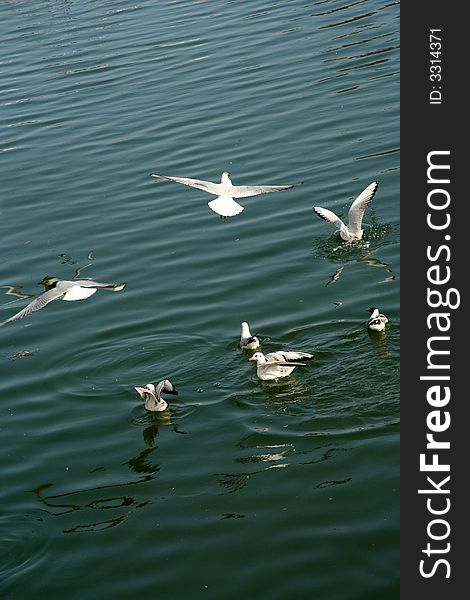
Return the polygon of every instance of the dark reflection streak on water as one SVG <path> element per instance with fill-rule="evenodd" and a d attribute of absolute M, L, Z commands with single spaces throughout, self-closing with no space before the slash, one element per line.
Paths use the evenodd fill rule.
<path fill-rule="evenodd" d="M 218 480 L 219 486 L 227 488 L 228 491 L 219 492 L 221 496 L 222 495 L 236 492 L 243 488 L 247 485 L 247 481 L 251 475 L 244 473 L 225 473 L 221 474 L 217 474 L 222 478 Z"/>
<path fill-rule="evenodd" d="M 312 16 L 317 17 L 329 15 L 354 7 L 358 5 L 363 4 L 368 2 L 368 0 L 358 0 L 357 2 L 353 2 L 339 7 L 334 8 L 330 8 L 330 9 L 324 12 L 312 13 L 311 17 Z M 376 13 L 371 13 L 374 14 Z"/>
<path fill-rule="evenodd" d="M 41 501 L 47 505 L 49 500 L 65 498 L 79 494 L 84 494 L 118 487 L 122 487 L 138 485 L 150 481 L 155 478 L 151 475 L 147 475 L 135 481 L 117 484 L 113 484 L 98 486 L 95 488 L 90 488 L 77 491 L 65 492 L 61 494 L 52 495 L 45 497 L 42 495 L 42 491 L 53 486 L 52 482 L 43 484 L 29 491 L 34 493 Z M 51 504 L 50 506 L 55 506 Z"/>
<path fill-rule="evenodd" d="M 273 468 L 287 467 L 290 463 L 285 462 L 277 463 L 274 461 L 286 458 L 288 457 L 277 454 L 274 459 L 269 459 L 269 455 L 256 455 L 242 459 L 238 459 L 238 462 L 247 463 L 269 462 L 273 463 L 266 467 L 246 473 L 229 473 L 219 474 L 220 479 L 217 481 L 221 487 L 225 487 L 227 491 L 221 492 L 222 495 L 234 493 L 242 489 L 248 484 L 248 480 L 252 477 Z M 350 448 L 333 447 L 324 452 L 320 458 L 310 461 L 304 461 L 298 464 L 305 465 L 311 465 L 320 463 L 324 461 L 336 458 L 337 452 L 346 452 Z M 307 454 L 313 451 L 311 450 L 299 452 L 293 451 L 289 454 L 294 455 Z"/>
<path fill-rule="evenodd" d="M 109 497 L 94 499 L 86 503 L 68 503 L 61 504 L 52 502 L 55 500 L 77 496 L 101 490 L 138 484 L 152 480 L 154 475 L 149 475 L 144 477 L 139 481 L 120 484 L 108 485 L 75 492 L 67 492 L 63 494 L 44 496 L 43 491 L 51 487 L 54 484 L 45 483 L 30 491 L 35 494 L 40 502 L 49 508 L 44 511 L 53 516 L 59 516 L 78 511 L 84 511 L 88 509 L 96 510 L 113 509 L 113 510 L 124 509 L 126 513 L 116 518 L 84 525 L 80 525 L 64 530 L 64 533 L 69 533 L 77 531 L 97 531 L 122 524 L 126 520 L 130 513 L 143 507 L 149 504 L 150 501 L 138 502 L 136 498 L 132 496 L 125 496 L 119 495 L 115 497 Z M 57 509 L 66 509 L 58 512 Z"/>
<path fill-rule="evenodd" d="M 143 437 L 145 444 L 150 447 L 142 452 L 142 454 L 150 452 L 155 446 L 155 438 L 158 434 L 158 430 L 160 423 L 154 423 L 143 430 Z M 170 422 L 164 424 L 166 425 L 171 426 L 173 432 L 182 435 L 188 434 L 186 431 L 181 431 L 178 429 L 178 425 L 174 425 Z"/>
<path fill-rule="evenodd" d="M 65 533 L 90 532 L 94 532 L 115 527 L 121 524 L 126 520 L 128 515 L 123 515 L 109 520 L 98 522 L 82 525 L 78 525 L 74 527 L 67 529 L 62 530 Z"/>
<path fill-rule="evenodd" d="M 354 87 L 345 88 L 337 91 L 336 93 L 341 94 L 341 93 L 345 93 L 359 89 L 359 86 L 352 86 Z"/>
<path fill-rule="evenodd" d="M 349 483 L 353 480 L 352 479 L 351 477 L 341 480 L 329 480 L 321 483 L 316 486 L 318 489 L 322 489 L 328 487 L 332 487 L 332 486 L 344 484 Z"/>
<path fill-rule="evenodd" d="M 360 69 L 364 69 L 388 62 L 389 60 L 388 58 L 384 58 L 386 59 L 376 60 L 371 62 L 360 64 L 348 66 L 341 69 L 340 70 L 340 71 L 345 72 L 354 71 L 352 70 Z"/>
<path fill-rule="evenodd" d="M 24 299 L 32 297 L 32 294 L 25 294 L 19 291 L 24 286 L 20 285 L 10 285 L 6 284 L 8 285 L 1 285 L 0 288 L 2 288 L 6 289 L 5 295 L 11 295 L 16 296 L 20 299 Z M 3 305 L 6 306 L 17 302 L 17 300 L 13 300 Z"/>
<path fill-rule="evenodd" d="M 300 463 L 303 465 L 307 465 L 319 463 L 336 457 L 336 453 L 341 452 L 345 452 L 351 449 L 349 448 L 335 447 L 328 449 L 321 457 L 312 461 L 308 461 Z"/>
<path fill-rule="evenodd" d="M 400 152 L 400 148 L 394 148 L 396 149 L 386 150 L 382 152 L 374 153 L 367 155 L 353 157 L 354 160 L 362 160 L 371 158 L 381 156 L 392 154 Z M 392 169 L 394 170 L 397 168 Z"/>
<path fill-rule="evenodd" d="M 357 16 L 347 20 L 331 24 L 325 25 L 319 28 L 320 29 L 327 29 L 352 23 L 363 19 L 369 17 L 371 17 L 377 13 L 374 12 L 370 12 L 362 15 Z M 376 27 L 375 25 L 374 28 Z"/>
<path fill-rule="evenodd" d="M 343 270 L 347 265 L 354 264 L 358 262 L 364 262 L 373 267 L 379 267 L 386 269 L 389 273 L 393 273 L 390 277 L 386 277 L 387 281 L 395 281 L 395 276 L 390 268 L 388 264 L 383 262 L 377 258 L 371 258 L 366 256 L 355 260 L 351 260 L 337 269 L 333 274 L 330 279 L 325 285 L 325 288 L 332 284 L 337 282 Z"/>
<path fill-rule="evenodd" d="M 355 55 L 334 57 L 334 58 L 325 59 L 325 64 L 329 63 L 349 61 L 359 60 L 360 59 L 388 52 L 394 51 L 399 49 L 399 46 L 390 46 L 378 49 L 373 51 Z M 346 68 L 341 70 L 347 69 Z"/>
<path fill-rule="evenodd" d="M 339 279 L 341 274 L 343 270 L 346 265 L 341 265 L 343 266 L 338 267 L 335 271 L 331 276 L 329 281 L 326 283 L 325 287 L 327 287 L 331 284 L 335 283 Z"/>
<path fill-rule="evenodd" d="M 75 270 L 74 276 L 73 279 L 79 278 L 81 274 L 81 271 L 85 269 L 93 264 L 93 262 L 90 262 Z"/>
<path fill-rule="evenodd" d="M 345 50 L 351 47 L 353 47 L 371 43 L 371 42 L 380 41 L 382 42 L 385 38 L 390 37 L 395 37 L 396 34 L 393 32 L 385 35 L 377 36 L 372 36 L 366 39 L 361 40 L 342 44 L 340 45 L 329 48 L 327 52 L 330 53 L 336 53 L 342 50 Z M 346 36 L 339 36 L 334 39 L 341 39 Z"/>
<path fill-rule="evenodd" d="M 354 264 L 361 262 L 364 262 L 371 266 L 381 268 L 385 268 L 387 272 L 391 273 L 392 275 L 386 278 L 386 281 L 391 281 L 395 280 L 395 276 L 389 266 L 389 264 L 382 261 L 376 258 L 368 256 L 364 256 L 356 259 L 350 260 L 336 269 L 328 281 L 325 285 L 325 288 L 335 283 L 339 280 L 342 273 L 345 267 L 349 265 Z"/>
<path fill-rule="evenodd" d="M 186 432 L 178 430 L 178 425 L 173 423 L 171 419 L 171 413 L 170 408 L 162 412 L 149 412 L 144 416 L 140 417 L 136 420 L 138 425 L 143 424 L 147 424 L 150 418 L 150 423 L 142 432 L 144 442 L 151 450 L 155 445 L 155 439 L 158 435 L 160 426 L 171 427 L 172 431 L 179 434 L 185 434 Z"/>
<path fill-rule="evenodd" d="M 142 451 L 139 455 L 134 458 L 128 460 L 125 464 L 133 471 L 137 473 L 149 473 L 153 474 L 157 473 L 160 469 L 160 467 L 151 463 L 147 461 L 147 458 L 156 448 L 153 446 Z"/>

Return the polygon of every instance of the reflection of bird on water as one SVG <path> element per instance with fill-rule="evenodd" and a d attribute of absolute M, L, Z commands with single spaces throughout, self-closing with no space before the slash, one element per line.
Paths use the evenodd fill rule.
<path fill-rule="evenodd" d="M 1 326 L 5 324 L 22 318 L 37 310 L 41 309 L 54 300 L 61 299 L 67 301 L 75 301 L 87 298 L 94 294 L 99 289 L 105 289 L 113 291 L 120 291 L 125 288 L 126 283 L 101 283 L 91 280 L 61 280 L 51 277 L 46 277 L 40 282 L 48 288 L 45 292 L 36 298 L 23 309 L 2 323 L 0 325 Z"/>
<path fill-rule="evenodd" d="M 266 380 L 275 380 L 290 375 L 296 366 L 307 366 L 304 361 L 314 359 L 314 355 L 302 352 L 292 351 L 277 351 L 265 355 L 261 352 L 257 352 L 248 360 L 257 362 L 257 375 L 259 379 Z"/>
<path fill-rule="evenodd" d="M 372 307 L 367 310 L 370 312 L 370 317 L 367 322 L 367 326 L 369 330 L 379 332 L 384 330 L 385 326 L 388 322 L 388 318 L 384 315 L 380 313 L 376 307 Z"/>
<path fill-rule="evenodd" d="M 218 197 L 208 203 L 209 207 L 223 218 L 230 217 L 240 213 L 245 209 L 233 199 L 236 198 L 243 198 L 261 194 L 285 190 L 293 188 L 296 184 L 271 186 L 273 185 L 265 185 L 261 186 L 251 185 L 236 186 L 232 184 L 229 172 L 223 172 L 221 176 L 221 183 L 216 183 L 195 179 L 160 175 L 151 173 L 151 177 L 172 181 L 202 190 Z"/>
<path fill-rule="evenodd" d="M 395 276 L 392 271 L 389 267 L 389 264 L 384 262 L 379 259 L 365 255 L 353 260 L 349 260 L 335 270 L 328 281 L 325 285 L 325 287 L 333 284 L 337 282 L 342 274 L 343 271 L 346 266 L 352 264 L 359 262 L 364 262 L 371 266 L 376 267 L 384 268 L 392 275 L 385 278 L 382 282 L 389 282 L 395 280 Z"/>
<path fill-rule="evenodd" d="M 244 349 L 248 349 L 252 350 L 258 348 L 260 344 L 258 337 L 251 334 L 249 326 L 247 322 L 241 322 L 241 328 L 240 347 Z"/>
<path fill-rule="evenodd" d="M 327 282 L 325 287 L 329 286 L 331 284 L 335 283 L 339 278 L 343 270 L 345 265 L 341 265 L 343 266 L 338 267 L 332 275 L 329 281 Z"/>
<path fill-rule="evenodd" d="M 7 295 L 11 295 L 24 299 L 28 298 L 32 295 L 28 294 L 20 293 L 20 289 L 24 286 L 18 285 L 2 285 L 0 288 L 3 288 L 7 290 L 5 293 Z M 10 303 L 14 302 L 15 301 L 11 301 Z"/>
<path fill-rule="evenodd" d="M 173 384 L 167 379 L 166 379 L 159 382 L 156 387 L 153 383 L 149 383 L 142 387 L 138 386 L 134 388 L 145 402 L 145 406 L 146 410 L 154 412 L 163 412 L 168 406 L 167 402 L 162 397 L 162 393 L 166 393 L 174 395 L 179 395 Z"/>
<path fill-rule="evenodd" d="M 348 226 L 333 212 L 324 208 L 316 206 L 312 208 L 321 218 L 333 224 L 339 229 L 340 237 L 344 240 L 349 242 L 362 239 L 363 233 L 362 226 L 362 222 L 365 210 L 372 200 L 378 187 L 378 182 L 374 181 L 366 187 L 354 201 L 351 206 L 348 215 Z"/>

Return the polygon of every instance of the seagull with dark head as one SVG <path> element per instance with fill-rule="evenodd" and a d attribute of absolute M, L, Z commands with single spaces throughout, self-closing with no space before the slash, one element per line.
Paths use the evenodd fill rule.
<path fill-rule="evenodd" d="M 367 326 L 369 330 L 374 331 L 383 331 L 385 328 L 385 326 L 389 321 L 387 317 L 379 312 L 378 308 L 374 307 L 369 307 L 368 312 L 370 313 L 370 317 L 367 322 Z"/>
<path fill-rule="evenodd" d="M 249 326 L 247 322 L 242 322 L 241 326 L 240 347 L 244 349 L 253 350 L 259 347 L 260 343 L 258 337 L 251 334 Z"/>
<path fill-rule="evenodd" d="M 168 405 L 166 401 L 162 397 L 162 393 L 165 393 L 174 395 L 178 395 L 178 392 L 170 380 L 166 379 L 161 381 L 156 385 L 149 383 L 142 387 L 137 385 L 134 389 L 137 391 L 141 398 L 145 400 L 145 409 L 152 412 L 161 412 L 167 409 Z"/>
<path fill-rule="evenodd" d="M 46 286 L 47 290 L 35 299 L 20 311 L 0 324 L 2 326 L 8 323 L 22 318 L 44 307 L 54 300 L 61 299 L 67 301 L 74 301 L 86 299 L 95 293 L 98 289 L 102 289 L 114 291 L 121 291 L 127 285 L 124 283 L 100 283 L 89 279 L 75 280 L 62 280 L 52 277 L 46 277 L 40 283 Z"/>

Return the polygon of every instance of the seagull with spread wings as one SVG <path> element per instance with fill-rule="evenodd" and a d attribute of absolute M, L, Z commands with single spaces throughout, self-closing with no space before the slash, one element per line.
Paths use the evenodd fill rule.
<path fill-rule="evenodd" d="M 349 242 L 362 239 L 363 234 L 362 225 L 362 221 L 365 210 L 372 200 L 378 187 L 378 182 L 374 181 L 368 185 L 354 201 L 349 209 L 348 218 L 348 226 L 333 212 L 325 208 L 314 206 L 313 210 L 323 219 L 334 224 L 339 229 L 340 237 L 344 240 Z"/>
<path fill-rule="evenodd" d="M 166 379 L 161 381 L 156 385 L 149 383 L 144 386 L 136 386 L 134 388 L 145 402 L 145 406 L 146 410 L 154 412 L 162 412 L 168 407 L 168 403 L 162 398 L 162 393 L 166 393 L 174 395 L 178 395 L 178 392 L 170 380 Z"/>
<path fill-rule="evenodd" d="M 151 173 L 150 176 L 160 179 L 172 181 L 202 190 L 216 196 L 216 198 L 208 203 L 209 207 L 223 218 L 237 215 L 243 211 L 244 207 L 234 200 L 234 198 L 243 198 L 271 192 L 281 191 L 295 187 L 297 184 L 271 186 L 265 185 L 261 186 L 247 185 L 239 186 L 232 185 L 229 172 L 223 172 L 221 176 L 221 183 L 215 183 L 196 179 L 168 176 Z"/>
<path fill-rule="evenodd" d="M 86 279 L 80 280 L 61 280 L 51 277 L 46 277 L 42 282 L 48 289 L 42 294 L 36 298 L 19 312 L 0 324 L 2 326 L 8 323 L 22 318 L 44 307 L 54 300 L 61 299 L 67 301 L 75 301 L 85 299 L 92 295 L 99 289 L 106 289 L 114 291 L 120 291 L 125 288 L 126 283 L 101 283 L 91 280 Z"/>
<path fill-rule="evenodd" d="M 294 351 L 282 351 L 271 352 L 265 355 L 260 352 L 256 352 L 248 360 L 257 362 L 257 375 L 260 380 L 275 380 L 290 375 L 296 366 L 306 366 L 305 361 L 312 360 L 316 357 L 309 353 Z"/>

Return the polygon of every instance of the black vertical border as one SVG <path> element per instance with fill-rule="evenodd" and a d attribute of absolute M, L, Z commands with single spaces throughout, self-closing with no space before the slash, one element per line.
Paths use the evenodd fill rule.
<path fill-rule="evenodd" d="M 467 597 L 470 567 L 467 563 L 467 535 L 470 531 L 470 494 L 466 494 L 470 433 L 470 399 L 466 384 L 465 369 L 470 371 L 469 351 L 470 327 L 464 284 L 469 270 L 467 263 L 470 252 L 470 232 L 467 228 L 469 192 L 464 186 L 467 167 L 467 140 L 470 136 L 466 105 L 469 51 L 467 45 L 470 38 L 462 7 L 458 3 L 429 0 L 425 3 L 407 2 L 401 4 L 401 243 L 401 558 L 401 599 L 406 600 L 419 598 L 448 600 Z M 441 361 L 450 364 L 450 371 L 439 372 L 450 374 L 451 399 L 444 409 L 450 411 L 451 421 L 449 429 L 435 438 L 451 442 L 450 450 L 440 451 L 440 462 L 450 462 L 450 473 L 435 473 L 436 483 L 450 474 L 449 489 L 450 509 L 442 518 L 447 520 L 451 528 L 448 538 L 439 542 L 428 539 L 427 527 L 434 517 L 426 508 L 427 495 L 418 494 L 418 489 L 433 487 L 426 483 L 426 476 L 434 474 L 419 472 L 419 454 L 426 452 L 427 415 L 433 408 L 427 403 L 426 392 L 431 383 L 418 378 L 427 374 L 427 341 L 432 333 L 426 323 L 427 315 L 434 311 L 427 304 L 427 270 L 431 264 L 426 255 L 428 245 L 436 249 L 442 244 L 449 244 L 451 259 L 445 263 L 443 251 L 440 264 L 451 268 L 451 281 L 441 288 L 456 287 L 461 293 L 461 306 L 455 310 L 442 308 L 436 310 L 449 312 L 452 324 L 449 332 L 440 334 L 450 336 L 450 354 Z M 426 175 L 428 153 L 437 150 L 450 150 L 450 184 L 446 188 L 451 194 L 450 212 L 451 224 L 445 232 L 431 230 L 426 223 L 428 211 L 427 196 L 431 188 Z M 441 82 L 431 82 L 429 29 L 442 29 Z M 441 563 L 432 577 L 424 578 L 419 571 L 420 561 L 426 559 L 426 570 L 439 558 L 449 560 L 451 577 L 446 578 L 447 568 Z M 429 104 L 429 94 L 433 85 L 442 87 L 442 104 Z M 422 552 L 429 541 L 434 548 L 442 548 L 450 542 L 450 552 L 428 556 Z M 436 507 L 445 505 L 444 495 L 434 495 Z M 435 533 L 446 530 L 443 526 L 434 528 Z M 444 234 L 451 235 L 451 240 L 444 240 Z"/>

